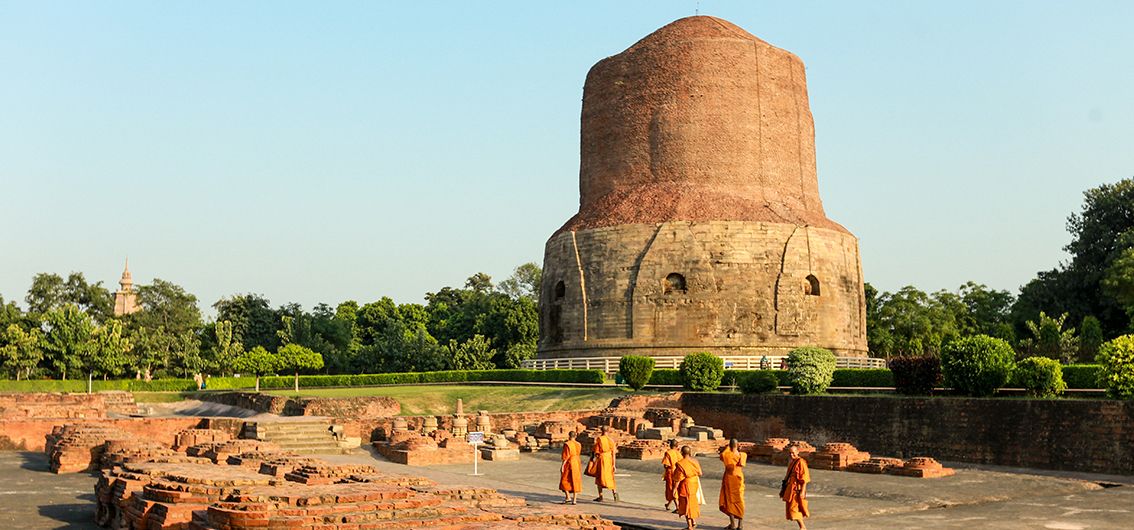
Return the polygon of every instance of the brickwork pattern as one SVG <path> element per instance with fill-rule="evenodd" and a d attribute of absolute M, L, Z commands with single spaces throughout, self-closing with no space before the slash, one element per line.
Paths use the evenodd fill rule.
<path fill-rule="evenodd" d="M 679 355 L 705 350 L 720 355 L 781 355 L 798 346 L 823 346 L 845 356 L 865 356 L 867 350 L 862 275 L 857 238 L 825 215 L 818 191 L 813 127 L 802 60 L 714 17 L 689 17 L 668 24 L 621 53 L 598 62 L 588 74 L 583 94 L 579 211 L 546 243 L 540 301 L 540 357 Z"/>
<path fill-rule="evenodd" d="M 869 453 L 908 458 L 930 455 L 941 460 L 1005 466 L 1115 474 L 1134 474 L 1134 451 L 1128 441 L 1134 438 L 1134 402 L 1084 399 L 1040 400 L 959 398 L 789 396 L 685 393 L 682 397 L 682 410 L 701 421 L 724 428 L 728 436 L 751 440 L 774 437 L 810 440 L 815 443 L 848 442 Z"/>

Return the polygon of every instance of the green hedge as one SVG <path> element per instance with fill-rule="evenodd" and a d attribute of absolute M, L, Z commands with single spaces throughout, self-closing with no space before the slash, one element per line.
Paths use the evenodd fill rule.
<path fill-rule="evenodd" d="M 318 375 L 300 376 L 300 387 L 366 386 L 395 384 L 418 384 L 422 383 L 491 381 L 524 382 L 604 383 L 604 373 L 599 370 L 516 370 L 455 371 L 423 372 L 347 375 Z M 148 382 L 137 380 L 94 381 L 92 386 L 94 391 L 111 390 L 144 391 L 189 391 L 196 390 L 195 382 L 190 379 L 160 379 Z M 84 392 L 88 389 L 86 380 L 32 380 L 28 381 L 0 381 L 0 391 L 11 392 Z M 212 377 L 207 380 L 207 390 L 232 390 L 254 388 L 255 377 Z M 261 378 L 261 389 L 280 389 L 293 388 L 294 376 L 268 376 Z"/>
<path fill-rule="evenodd" d="M 836 369 L 831 386 L 836 387 L 894 387 L 894 381 L 892 373 L 889 369 L 881 368 L 876 369 Z"/>
<path fill-rule="evenodd" d="M 171 391 L 187 391 L 196 390 L 196 385 L 192 379 L 159 379 L 147 382 L 140 380 L 94 380 L 91 386 L 94 391 L 105 391 L 114 390 L 148 392 Z M 23 380 L 19 381 L 7 380 L 0 380 L 0 392 L 87 392 L 87 380 L 79 380 Z"/>
<path fill-rule="evenodd" d="M 832 386 L 841 386 L 854 387 L 858 386 L 877 387 L 893 387 L 893 377 L 888 369 L 835 369 Z M 675 385 L 680 386 L 682 382 L 678 370 L 670 369 L 655 369 L 651 377 L 649 385 Z M 745 375 L 754 371 L 742 370 L 726 370 L 721 384 L 729 386 L 739 383 Z M 787 371 L 781 370 L 769 370 L 777 377 L 780 386 L 788 386 Z"/>
<path fill-rule="evenodd" d="M 1101 370 L 1101 366 L 1097 364 L 1078 364 L 1074 365 L 1064 365 L 1062 369 L 1064 381 L 1068 389 L 1096 389 L 1101 388 L 1099 381 L 1099 377 Z"/>

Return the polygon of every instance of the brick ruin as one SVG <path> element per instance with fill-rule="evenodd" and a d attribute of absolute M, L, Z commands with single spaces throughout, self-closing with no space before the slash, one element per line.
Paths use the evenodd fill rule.
<path fill-rule="evenodd" d="M 357 529 L 437 528 L 474 530 L 496 528 L 616 530 L 615 524 L 596 515 L 580 513 L 558 506 L 529 506 L 523 499 L 500 494 L 492 489 L 437 484 L 422 478 L 380 473 L 368 465 L 330 463 L 317 458 L 292 454 L 266 441 L 226 439 L 227 433 L 194 429 L 178 434 L 169 446 L 153 441 L 128 441 L 97 437 L 114 433 L 86 426 L 66 425 L 53 435 L 57 439 L 50 444 L 52 457 L 70 451 L 98 456 L 87 463 L 101 472 L 95 490 L 97 501 L 96 522 L 103 527 L 157 530 L 238 530 L 266 528 Z M 177 443 L 183 452 L 171 448 Z M 193 440 L 201 443 L 182 446 Z"/>
<path fill-rule="evenodd" d="M 797 447 L 800 457 L 807 461 L 811 469 L 816 469 L 876 474 L 886 474 L 922 478 L 934 478 L 954 475 L 955 470 L 944 467 L 934 459 L 929 457 L 914 457 L 907 460 L 887 457 L 872 457 L 870 453 L 860 451 L 851 444 L 843 442 L 825 443 L 819 449 L 802 440 L 790 440 L 786 438 L 768 438 L 760 443 L 740 443 L 740 449 L 748 454 L 748 461 L 781 466 L 786 466 L 790 459 L 789 448 L 793 446 Z"/>

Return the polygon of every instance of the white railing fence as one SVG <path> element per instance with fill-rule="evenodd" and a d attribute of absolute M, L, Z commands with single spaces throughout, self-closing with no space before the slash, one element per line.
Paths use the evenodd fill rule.
<path fill-rule="evenodd" d="M 620 357 L 569 357 L 570 358 L 534 359 L 523 361 L 522 367 L 526 369 L 544 370 L 551 369 L 597 369 L 609 374 L 617 373 Z M 722 356 L 726 369 L 741 370 L 759 370 L 763 359 L 771 369 L 781 368 L 781 362 L 786 362 L 786 356 Z M 836 368 L 886 368 L 886 359 L 858 357 L 836 357 Z M 654 358 L 656 369 L 677 369 L 682 361 L 684 356 L 659 356 Z"/>

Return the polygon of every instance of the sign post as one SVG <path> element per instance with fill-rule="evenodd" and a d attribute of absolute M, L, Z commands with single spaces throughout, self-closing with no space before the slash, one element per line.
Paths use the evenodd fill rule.
<path fill-rule="evenodd" d="M 472 476 L 478 476 L 483 475 L 478 472 L 479 447 L 484 441 L 484 432 L 469 432 L 467 438 L 468 443 L 473 447 L 474 455 L 474 468 Z"/>

